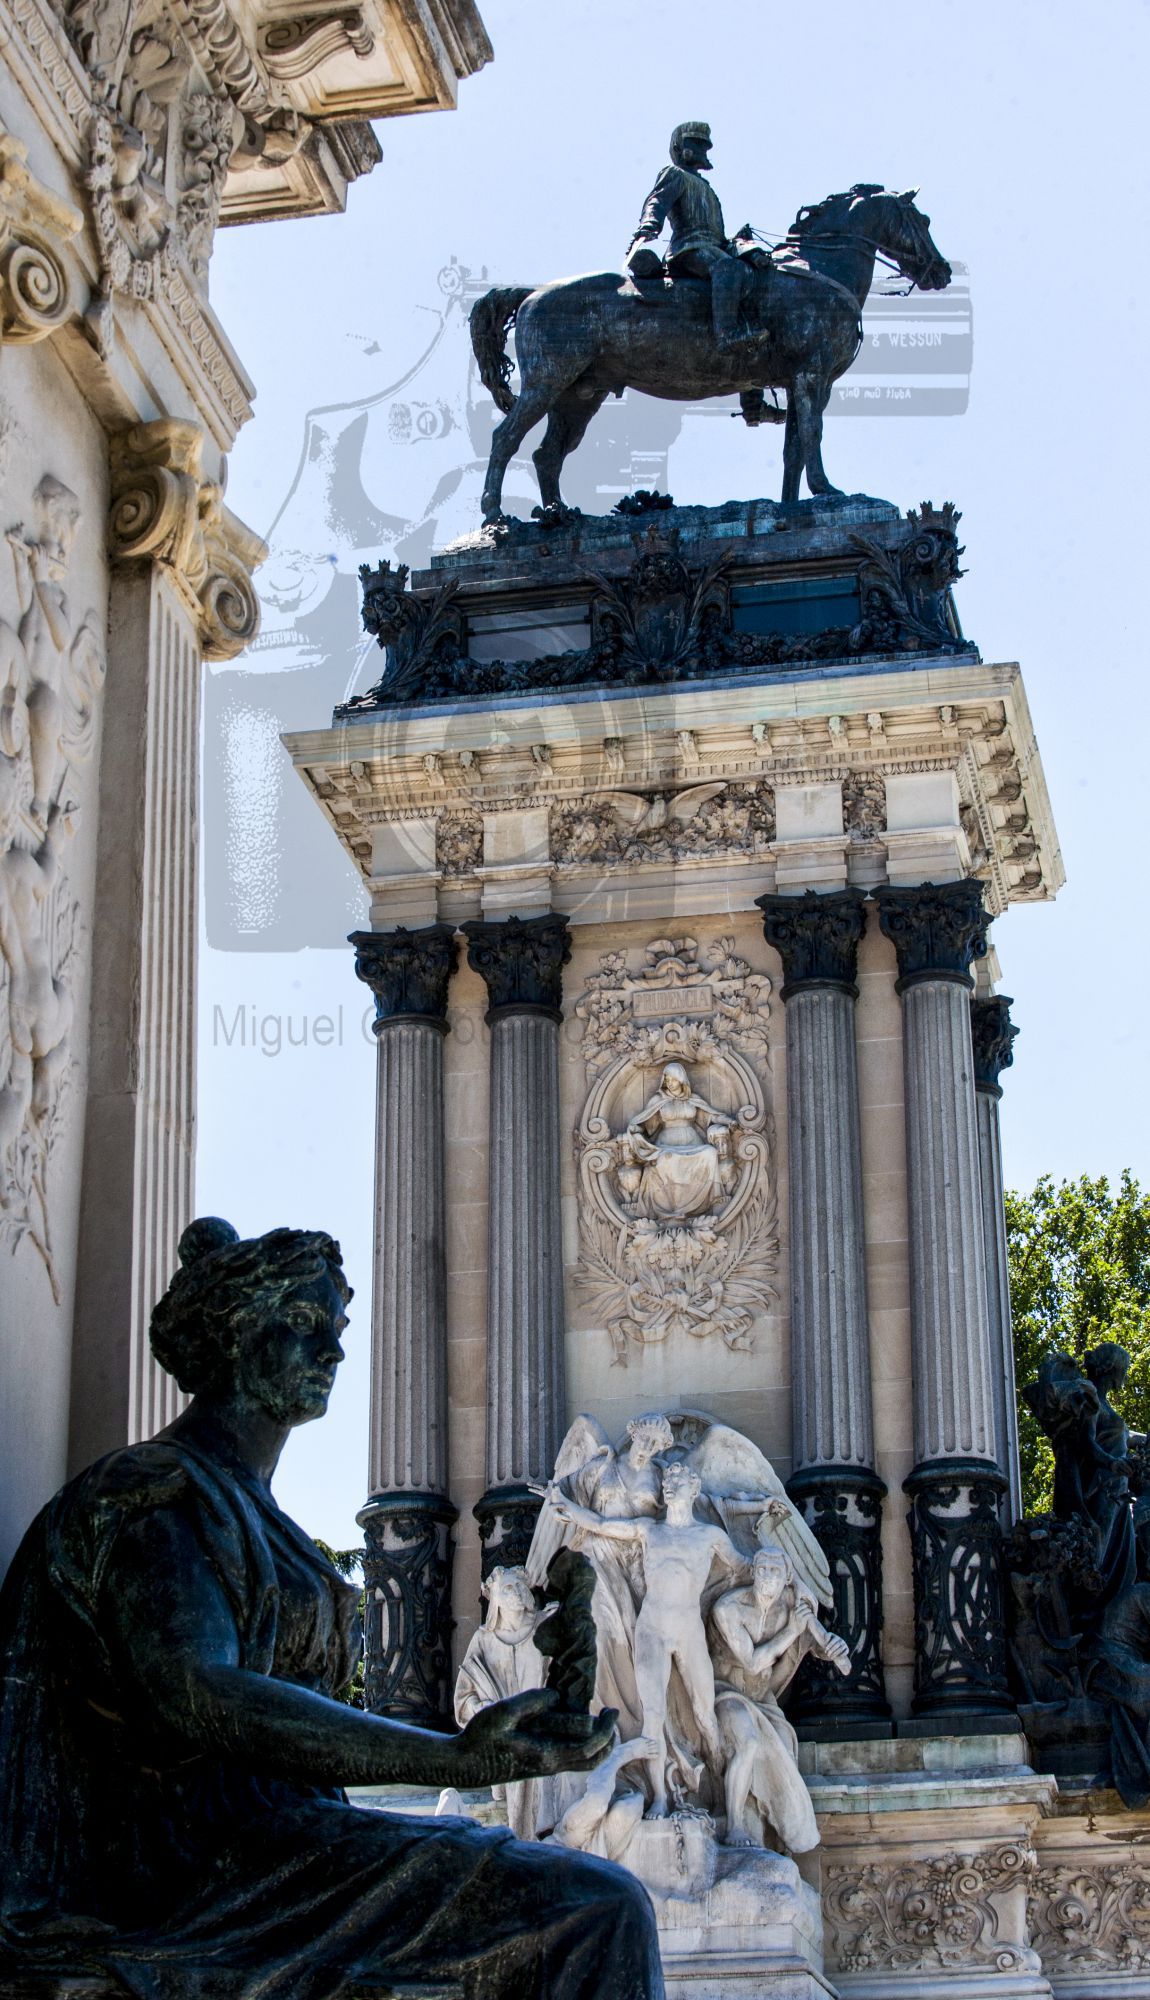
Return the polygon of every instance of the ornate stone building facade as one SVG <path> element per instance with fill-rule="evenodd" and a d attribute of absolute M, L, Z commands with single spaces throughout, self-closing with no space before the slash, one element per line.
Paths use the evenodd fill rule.
<path fill-rule="evenodd" d="M 172 1413 L 174 1391 L 147 1355 L 147 1313 L 169 1272 L 191 1201 L 197 764 L 201 662 L 234 657 L 255 634 L 259 610 L 251 581 L 263 545 L 223 502 L 227 450 L 250 413 L 251 385 L 207 299 L 207 273 L 216 226 L 340 210 L 350 184 L 381 157 L 368 119 L 453 105 L 459 81 L 487 61 L 491 48 L 471 0 L 378 0 L 327 12 L 185 0 L 163 8 L 142 0 L 3 0 L 0 13 L 0 469 L 5 547 L 0 563 L 0 1449 L 0 1565 L 35 1510 L 74 1466 L 124 1439 L 146 1435 Z"/>

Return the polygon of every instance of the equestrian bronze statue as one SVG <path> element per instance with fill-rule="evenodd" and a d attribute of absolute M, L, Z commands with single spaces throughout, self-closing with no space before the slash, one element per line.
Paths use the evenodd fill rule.
<path fill-rule="evenodd" d="M 654 397 L 685 401 L 738 394 L 748 423 L 781 420 L 783 414 L 764 392 L 786 390 L 783 502 L 797 501 L 803 472 L 812 495 L 834 495 L 821 455 L 823 415 L 834 383 L 852 365 L 862 340 L 861 314 L 880 255 L 923 291 L 945 289 L 952 275 L 910 190 L 899 194 L 865 182 L 800 211 L 784 243 L 768 254 L 748 226 L 727 240 L 719 202 L 705 180 L 711 135 L 705 125 L 687 124 L 672 135 L 672 164 L 659 174 L 629 251 L 627 273 L 595 273 L 546 285 L 494 288 L 477 301 L 471 315 L 472 343 L 481 378 L 505 416 L 495 429 L 483 497 L 484 522 L 499 523 L 505 470 L 526 434 L 546 416 L 548 428 L 534 456 L 544 513 L 561 514 L 560 470 L 607 397 L 629 386 Z M 514 324 L 520 390 L 514 394 L 505 340 Z M 665 224 L 672 228 L 668 258 L 661 262 L 653 246 Z"/>

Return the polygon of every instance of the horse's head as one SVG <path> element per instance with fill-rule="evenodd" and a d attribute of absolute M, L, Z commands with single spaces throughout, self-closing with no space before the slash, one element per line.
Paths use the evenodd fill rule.
<path fill-rule="evenodd" d="M 930 234 L 930 218 L 915 205 L 916 188 L 899 194 L 883 192 L 870 195 L 867 200 L 871 230 L 879 249 L 896 262 L 901 273 L 924 291 L 944 289 L 949 285 L 952 275 L 951 267 L 938 250 Z"/>
<path fill-rule="evenodd" d="M 857 184 L 849 190 L 799 212 L 790 234 L 805 254 L 820 248 L 832 251 L 854 245 L 880 251 L 895 261 L 902 275 L 924 290 L 944 289 L 951 281 L 952 271 L 930 237 L 929 218 L 915 206 L 916 189 L 897 194 L 873 184 Z"/>

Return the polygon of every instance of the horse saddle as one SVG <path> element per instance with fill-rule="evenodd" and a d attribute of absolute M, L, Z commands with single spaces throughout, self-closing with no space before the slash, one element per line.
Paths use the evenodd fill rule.
<path fill-rule="evenodd" d="M 653 278 L 637 278 L 630 274 L 622 274 L 618 295 L 625 298 L 636 298 L 647 305 L 658 306 L 668 304 L 676 287 L 676 282 L 665 275 Z M 700 282 L 680 279 L 677 284 Z"/>

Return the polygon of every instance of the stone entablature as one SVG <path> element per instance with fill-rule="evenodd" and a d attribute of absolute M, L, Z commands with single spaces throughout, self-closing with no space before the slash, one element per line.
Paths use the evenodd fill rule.
<path fill-rule="evenodd" d="M 140 345 L 139 312 L 150 314 L 166 356 L 225 451 L 250 411 L 251 388 L 206 299 L 207 268 L 217 224 L 342 210 L 350 182 L 376 166 L 381 152 L 367 119 L 454 105 L 458 81 L 490 60 L 490 45 L 472 0 L 430 0 L 418 7 L 382 0 L 328 12 L 271 11 L 214 0 L 181 0 L 157 19 L 133 0 L 111 11 L 86 0 L 3 0 L 4 46 L 11 95 L 0 96 L 0 321 L 6 339 L 36 340 L 76 320 L 116 380 L 113 387 L 76 350 L 76 366 L 119 403 L 120 422 L 142 414 L 132 372 L 115 350 Z"/>
<path fill-rule="evenodd" d="M 404 898 L 416 898 L 422 922 L 478 914 L 512 860 L 535 876 L 540 895 L 579 924 L 607 915 L 623 883 L 655 883 L 673 863 L 678 885 L 695 875 L 701 893 L 722 878 L 737 908 L 774 889 L 980 877 L 992 916 L 1014 902 L 1047 900 L 1065 877 L 1020 669 L 964 657 L 820 673 L 798 670 L 745 685 L 563 693 L 443 707 L 379 711 L 285 739 L 298 769 L 373 893 L 379 922 L 405 921 Z"/>

